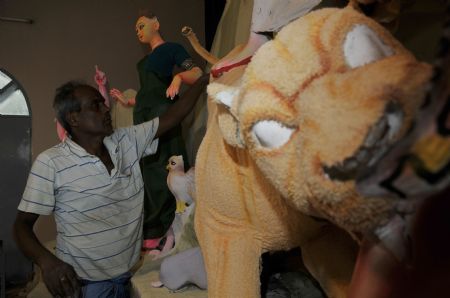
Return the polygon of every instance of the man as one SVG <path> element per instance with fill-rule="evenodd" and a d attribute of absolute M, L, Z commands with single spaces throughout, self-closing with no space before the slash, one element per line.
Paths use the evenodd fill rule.
<path fill-rule="evenodd" d="M 148 46 L 150 53 L 141 59 L 137 65 L 140 83 L 140 88 L 134 99 L 128 101 L 127 105 L 133 105 L 133 124 L 139 124 L 162 114 L 173 102 L 179 91 L 182 82 L 186 84 L 193 84 L 202 74 L 201 69 L 195 65 L 185 49 L 180 44 L 166 41 L 160 36 L 160 24 L 156 16 L 148 11 L 142 11 L 136 22 L 136 34 L 139 41 Z M 144 209 L 144 238 L 143 247 L 155 254 L 161 249 L 164 237 L 170 228 L 175 216 L 176 205 L 175 200 L 167 186 L 166 177 L 167 177 L 166 166 L 168 159 L 174 155 L 183 155 L 185 163 L 185 168 L 189 168 L 187 155 L 180 125 L 178 125 L 160 139 L 157 153 L 142 160 L 142 172 L 145 186 Z M 111 89 L 111 96 L 124 103 L 123 95 L 116 89 Z M 179 67 L 182 71 L 174 76 L 172 75 L 175 67 Z"/>
<path fill-rule="evenodd" d="M 81 288 L 83 297 L 129 297 L 130 269 L 139 259 L 142 238 L 144 186 L 139 164 L 141 158 L 156 152 L 158 145 L 158 138 L 177 124 L 189 113 L 208 81 L 208 76 L 203 76 L 175 103 L 161 116 L 139 125 L 118 129 L 113 132 L 109 110 L 104 104 L 104 99 L 96 89 L 88 85 L 70 82 L 59 88 L 55 97 L 54 106 L 58 119 L 70 136 L 63 142 L 41 153 L 33 164 L 14 225 L 14 234 L 19 248 L 41 268 L 43 279 L 52 296 L 77 296 Z M 41 245 L 33 231 L 33 227 L 40 214 L 45 215 L 54 212 L 57 228 L 56 257 Z"/>

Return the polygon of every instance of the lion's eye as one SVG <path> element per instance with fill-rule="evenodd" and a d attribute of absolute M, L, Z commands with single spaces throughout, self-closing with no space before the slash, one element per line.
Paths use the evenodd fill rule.
<path fill-rule="evenodd" d="M 252 131 L 254 138 L 259 145 L 265 148 L 270 149 L 275 149 L 280 147 L 287 143 L 291 137 L 292 133 L 295 132 L 293 128 L 286 127 L 286 126 L 276 121 L 272 120 L 265 120 L 257 122 L 252 128 Z"/>

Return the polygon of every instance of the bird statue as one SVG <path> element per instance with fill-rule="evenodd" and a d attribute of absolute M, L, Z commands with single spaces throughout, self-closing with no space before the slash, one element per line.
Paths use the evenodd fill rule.
<path fill-rule="evenodd" d="M 177 207 L 176 209 L 176 213 L 183 213 L 187 206 L 188 206 L 194 202 L 195 194 L 195 168 L 191 167 L 186 173 L 184 170 L 184 165 L 183 156 L 179 155 L 170 157 L 167 167 L 166 167 L 169 172 L 167 179 L 168 188 L 176 198 Z"/>

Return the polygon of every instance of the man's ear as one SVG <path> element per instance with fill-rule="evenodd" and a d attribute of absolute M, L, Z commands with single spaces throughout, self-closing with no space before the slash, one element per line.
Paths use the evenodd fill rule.
<path fill-rule="evenodd" d="M 160 24 L 158 20 L 156 19 L 153 24 L 153 26 L 154 30 L 159 31 L 160 28 Z"/>

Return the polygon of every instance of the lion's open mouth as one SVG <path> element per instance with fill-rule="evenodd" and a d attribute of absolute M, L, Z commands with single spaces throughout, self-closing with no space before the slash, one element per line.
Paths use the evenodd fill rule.
<path fill-rule="evenodd" d="M 355 154 L 338 163 L 331 166 L 324 165 L 323 168 L 325 175 L 332 180 L 345 181 L 355 179 L 364 173 L 380 159 L 387 151 L 393 143 L 394 140 L 402 125 L 404 114 L 399 104 L 391 100 L 386 106 L 383 116 L 372 126 L 365 138 L 363 143 L 355 153 Z"/>

